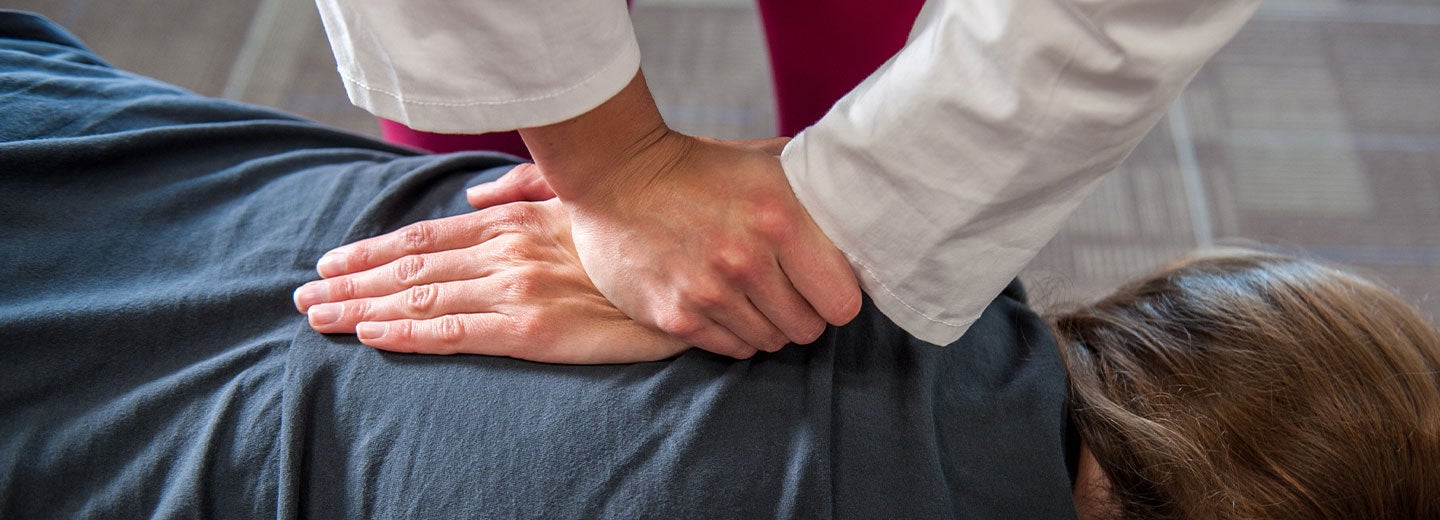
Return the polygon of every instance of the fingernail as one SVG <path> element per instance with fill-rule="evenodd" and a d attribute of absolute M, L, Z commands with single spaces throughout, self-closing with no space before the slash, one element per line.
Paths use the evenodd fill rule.
<path fill-rule="evenodd" d="M 325 254 L 317 263 L 317 270 L 321 276 L 326 277 L 334 276 L 342 274 L 346 271 L 347 265 L 346 256 L 343 252 L 336 250 Z"/>
<path fill-rule="evenodd" d="M 324 302 L 328 300 L 328 285 L 324 282 L 310 282 L 300 288 L 296 291 L 294 296 L 295 302 L 298 307 L 305 308 Z"/>
<path fill-rule="evenodd" d="M 363 340 L 373 339 L 377 339 L 384 336 L 388 330 L 388 324 L 384 323 L 379 323 L 368 322 L 357 324 L 356 333 L 359 338 Z"/>
<path fill-rule="evenodd" d="M 477 195 L 480 191 L 483 185 L 477 185 L 466 189 L 466 193 L 467 197 L 473 197 Z"/>
<path fill-rule="evenodd" d="M 338 321 L 341 315 L 342 305 L 337 303 L 326 303 L 311 307 L 308 313 L 308 317 L 311 324 L 317 326 L 330 324 Z"/>

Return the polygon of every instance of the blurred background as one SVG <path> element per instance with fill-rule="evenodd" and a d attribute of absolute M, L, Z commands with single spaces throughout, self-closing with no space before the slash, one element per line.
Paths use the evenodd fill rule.
<path fill-rule="evenodd" d="M 1093 298 L 1198 246 L 1251 241 L 1346 264 L 1389 283 L 1433 316 L 1440 316 L 1440 3 L 1435 0 L 1268 0 L 1245 30 L 1209 64 L 1118 172 L 1109 177 L 1022 275 L 1041 307 Z M 312 0 L 0 0 L 0 7 L 37 11 L 75 32 L 99 54 L 117 66 L 172 82 L 197 92 L 280 108 L 324 123 L 378 137 L 376 120 L 347 102 Z M 775 133 L 768 69 L 757 13 L 748 0 L 635 0 L 632 14 L 643 52 L 646 75 L 669 124 L 688 133 L 729 138 L 766 137 Z"/>

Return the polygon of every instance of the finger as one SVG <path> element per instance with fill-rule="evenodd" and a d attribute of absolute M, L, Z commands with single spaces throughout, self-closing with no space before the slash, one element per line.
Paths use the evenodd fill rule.
<path fill-rule="evenodd" d="M 688 348 L 667 335 L 630 323 L 626 326 L 604 326 L 587 329 L 579 339 L 566 340 L 563 332 L 555 339 L 537 338 L 523 320 L 501 313 L 474 313 L 449 315 L 423 320 L 397 320 L 386 322 L 364 322 L 357 325 L 357 336 L 363 344 L 386 351 L 410 353 L 447 355 L 460 353 L 512 357 L 547 363 L 580 364 L 601 364 L 655 361 L 675 356 Z"/>
<path fill-rule="evenodd" d="M 697 313 L 677 312 L 660 324 L 658 328 L 691 345 L 713 353 L 739 359 L 746 359 L 753 356 L 758 351 L 729 330 L 705 316 Z"/>
<path fill-rule="evenodd" d="M 556 196 L 553 191 L 540 173 L 540 169 L 535 164 L 525 163 L 516 166 L 495 181 L 468 188 L 465 194 L 470 205 L 478 209 L 482 209 L 511 202 L 548 200 Z"/>
<path fill-rule="evenodd" d="M 695 341 L 686 341 L 686 343 L 713 353 L 741 360 L 753 357 L 759 350 L 752 347 L 726 328 L 712 322 L 710 326 L 700 333 L 693 336 Z"/>
<path fill-rule="evenodd" d="M 516 350 L 517 337 L 507 329 L 508 317 L 497 313 L 468 313 L 446 315 L 428 319 L 405 319 L 359 323 L 356 329 L 357 336 L 362 343 L 373 348 L 395 352 L 444 355 L 463 353 L 500 356 L 508 356 Z"/>
<path fill-rule="evenodd" d="M 795 293 L 772 253 L 752 247 L 730 245 L 709 248 L 707 261 L 723 281 L 707 285 L 691 285 L 686 292 L 698 311 L 721 324 L 759 350 L 773 352 L 783 347 L 790 335 L 782 330 L 783 323 L 797 330 L 796 337 L 802 336 L 798 330 L 805 320 L 824 322 L 797 292 L 789 297 L 784 292 Z"/>
<path fill-rule="evenodd" d="M 314 305 L 307 311 L 308 319 L 312 328 L 321 333 L 353 333 L 356 325 L 363 322 L 432 318 L 449 314 L 484 312 L 494 309 L 499 300 L 504 298 L 503 281 L 483 277 L 483 279 L 420 285 L 390 295 Z"/>
<path fill-rule="evenodd" d="M 753 290 L 757 285 L 779 283 L 789 285 L 781 277 L 779 266 L 773 256 L 742 247 L 736 248 L 719 247 L 711 251 L 710 262 L 723 281 L 707 284 L 692 285 L 688 289 L 689 300 L 701 314 L 709 317 L 745 341 L 753 348 L 769 352 L 777 351 L 787 343 L 787 336 L 763 313 L 753 304 L 750 297 L 762 293 Z M 807 304 L 803 309 L 813 315 L 814 311 Z"/>
<path fill-rule="evenodd" d="M 807 238 L 782 246 L 778 260 L 783 271 L 795 289 L 821 317 L 831 324 L 842 325 L 849 322 L 858 314 L 862 299 L 857 279 L 849 263 L 841 252 L 812 224 L 810 233 L 803 234 Z"/>
<path fill-rule="evenodd" d="M 417 222 L 390 233 L 349 244 L 327 252 L 317 263 L 317 270 L 322 278 L 329 278 L 379 267 L 408 255 L 440 252 L 474 246 L 507 232 L 536 225 L 539 220 L 536 207 L 528 204 L 507 204 L 472 213 L 441 219 Z"/>
<path fill-rule="evenodd" d="M 710 307 L 707 314 L 720 326 L 728 330 L 733 336 L 737 337 L 752 349 L 774 353 L 787 344 L 787 337 L 746 298 L 740 294 L 735 294 L 725 307 Z"/>
<path fill-rule="evenodd" d="M 506 260 L 499 257 L 507 252 L 500 238 L 473 247 L 420 255 L 409 255 L 377 268 L 307 283 L 294 292 L 293 299 L 297 309 L 303 313 L 316 304 L 390 295 L 418 285 L 483 278 L 495 271 L 498 265 Z"/>
<path fill-rule="evenodd" d="M 795 288 L 776 262 L 773 268 L 751 282 L 741 282 L 744 290 L 753 306 L 790 341 L 796 344 L 809 344 L 816 340 L 825 330 L 826 322 Z"/>

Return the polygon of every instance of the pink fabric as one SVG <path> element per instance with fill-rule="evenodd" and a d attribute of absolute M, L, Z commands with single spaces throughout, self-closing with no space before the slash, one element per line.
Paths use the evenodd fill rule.
<path fill-rule="evenodd" d="M 778 116 L 777 129 L 781 135 L 792 136 L 819 120 L 836 102 L 903 47 L 924 0 L 758 0 L 769 49 Z"/>
<path fill-rule="evenodd" d="M 482 134 L 443 134 L 414 130 L 403 124 L 379 117 L 382 139 L 388 142 L 407 146 L 435 153 L 445 153 L 472 150 L 484 150 L 504 152 L 530 159 L 530 155 L 519 134 L 514 131 Z"/>
<path fill-rule="evenodd" d="M 757 0 L 768 44 L 777 108 L 777 130 L 780 135 L 792 136 L 817 121 L 845 94 L 902 48 L 924 0 Z M 529 158 L 529 154 L 517 132 L 481 134 L 439 134 L 414 130 L 396 122 L 380 119 L 382 136 L 387 141 L 437 153 L 470 150 L 494 150 Z"/>

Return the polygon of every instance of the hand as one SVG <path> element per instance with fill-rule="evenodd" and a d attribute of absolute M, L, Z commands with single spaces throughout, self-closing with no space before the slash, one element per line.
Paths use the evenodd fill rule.
<path fill-rule="evenodd" d="M 585 269 L 602 293 L 630 317 L 712 352 L 744 359 L 759 350 L 775 351 L 789 341 L 808 344 L 822 334 L 826 322 L 843 325 L 858 313 L 861 299 L 858 283 L 846 260 L 811 219 L 792 192 L 775 153 L 749 145 L 692 138 L 667 128 L 639 71 L 630 83 L 597 107 L 565 121 L 519 130 L 549 191 L 556 194 L 570 212 L 576 245 Z M 472 200 L 528 197 L 522 190 L 505 188 L 472 194 Z M 514 171 L 516 185 L 537 186 L 521 176 L 530 169 Z"/>
<path fill-rule="evenodd" d="M 308 314 L 312 328 L 323 333 L 357 333 L 362 343 L 383 350 L 432 354 L 466 353 L 505 356 L 542 362 L 576 364 L 622 363 L 658 360 L 676 355 L 688 348 L 682 342 L 631 321 L 604 298 L 586 276 L 572 243 L 568 216 L 558 202 L 507 204 L 460 216 L 417 223 L 385 235 L 353 243 L 327 253 L 317 266 L 324 280 L 309 283 L 295 291 L 296 308 Z"/>
<path fill-rule="evenodd" d="M 602 293 L 633 318 L 707 350 L 743 359 L 759 350 L 776 351 L 788 342 L 811 343 L 824 331 L 826 322 L 842 325 L 857 315 L 861 299 L 858 284 L 847 262 L 813 222 L 793 194 L 776 156 L 786 140 L 731 142 L 685 136 L 667 130 L 605 178 L 605 182 L 564 200 L 571 215 L 575 242 L 584 267 Z M 540 167 L 523 167 L 510 172 L 503 183 L 475 188 L 468 195 L 474 205 L 528 196 L 515 186 L 535 186 Z"/>

